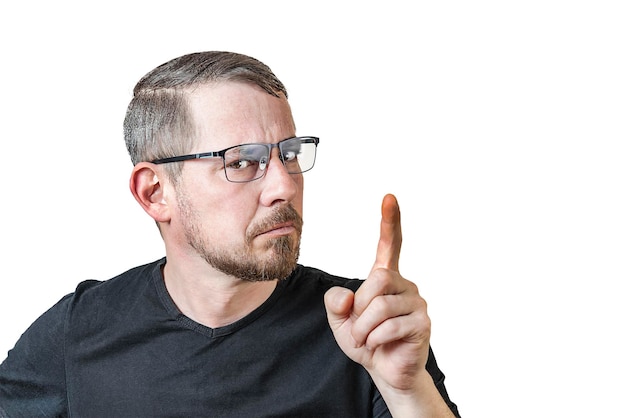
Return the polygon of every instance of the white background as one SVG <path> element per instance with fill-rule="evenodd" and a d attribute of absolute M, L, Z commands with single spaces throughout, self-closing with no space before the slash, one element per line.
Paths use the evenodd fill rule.
<path fill-rule="evenodd" d="M 4 2 L 0 9 L 1 195 L 0 360 L 30 323 L 83 279 L 105 279 L 164 254 L 155 225 L 134 201 L 126 186 L 131 166 L 122 140 L 122 120 L 134 85 L 143 74 L 173 57 L 200 50 L 231 50 L 252 55 L 267 63 L 288 87 L 299 134 L 321 136 L 318 164 L 306 177 L 305 230 L 301 262 L 348 277 L 365 277 L 372 263 L 377 241 L 380 201 L 386 192 L 396 193 L 402 207 L 404 238 L 401 272 L 420 286 L 433 322 L 432 342 L 452 397 L 465 417 L 623 416 L 625 359 L 623 282 L 626 277 L 626 143 L 626 15 L 619 1 L 459 1 L 401 2 L 153 1 L 96 4 L 92 2 Z"/>

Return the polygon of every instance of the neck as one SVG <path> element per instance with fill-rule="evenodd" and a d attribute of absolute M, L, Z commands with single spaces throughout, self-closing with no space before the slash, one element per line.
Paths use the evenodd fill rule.
<path fill-rule="evenodd" d="M 277 282 L 273 281 L 247 282 L 224 274 L 211 268 L 207 268 L 206 262 L 201 268 L 188 268 L 189 264 L 184 267 L 172 263 L 168 261 L 163 270 L 163 274 L 167 290 L 180 311 L 189 318 L 201 324 L 211 328 L 222 327 L 233 323 L 249 314 L 266 301 L 275 289 Z"/>

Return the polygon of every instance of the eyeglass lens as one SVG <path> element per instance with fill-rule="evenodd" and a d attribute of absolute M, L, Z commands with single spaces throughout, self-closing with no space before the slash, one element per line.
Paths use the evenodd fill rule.
<path fill-rule="evenodd" d="M 226 176 L 229 181 L 236 182 L 248 182 L 259 178 L 263 176 L 269 162 L 271 150 L 274 146 L 267 144 L 247 144 L 228 149 L 224 154 L 224 163 Z M 314 165 L 316 153 L 316 144 L 308 138 L 292 138 L 278 143 L 280 157 L 283 164 L 289 174 L 297 174 L 310 170 Z"/>

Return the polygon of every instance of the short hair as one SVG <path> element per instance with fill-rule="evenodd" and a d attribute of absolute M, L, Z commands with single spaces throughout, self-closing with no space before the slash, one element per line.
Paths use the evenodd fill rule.
<path fill-rule="evenodd" d="M 220 51 L 210 51 L 187 54 L 169 61 L 157 67 L 141 78 L 133 90 L 133 97 L 128 107 L 124 122 L 124 136 L 128 152 L 134 165 L 140 162 L 175 156 L 187 153 L 195 138 L 195 128 L 193 118 L 189 108 L 186 95 L 193 87 L 203 84 L 221 81 L 232 81 L 248 83 L 258 86 L 271 95 L 279 98 L 281 93 L 287 98 L 287 91 L 283 84 L 274 74 L 268 66 L 256 59 L 242 54 Z M 177 179 L 181 171 L 181 163 L 166 164 L 168 174 L 173 180 Z"/>

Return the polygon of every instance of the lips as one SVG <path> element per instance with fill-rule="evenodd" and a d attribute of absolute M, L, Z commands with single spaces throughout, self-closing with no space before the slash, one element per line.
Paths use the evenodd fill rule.
<path fill-rule="evenodd" d="M 248 236 L 250 240 L 258 236 L 264 235 L 269 236 L 280 236 L 287 235 L 295 231 L 301 234 L 303 222 L 302 219 L 296 210 L 290 205 L 286 205 L 278 208 L 269 216 L 262 221 L 253 226 Z"/>
<path fill-rule="evenodd" d="M 278 235 L 284 235 L 290 233 L 295 230 L 295 228 L 292 222 L 285 222 L 287 223 L 283 223 L 275 225 L 265 230 L 258 234 L 256 235 L 263 235 L 267 234 Z"/>

